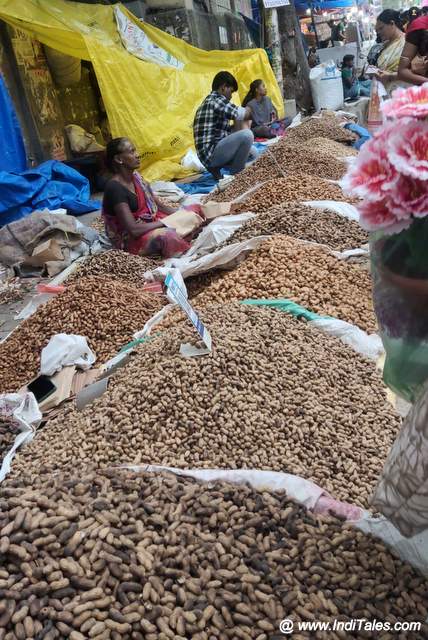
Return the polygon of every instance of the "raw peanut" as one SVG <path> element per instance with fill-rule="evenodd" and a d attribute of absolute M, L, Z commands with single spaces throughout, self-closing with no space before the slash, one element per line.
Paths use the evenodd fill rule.
<path fill-rule="evenodd" d="M 342 251 L 346 249 L 360 247 L 368 242 L 368 234 L 355 222 L 326 209 L 317 209 L 298 202 L 285 202 L 280 205 L 258 212 L 256 217 L 248 221 L 225 241 L 222 246 L 244 241 L 256 236 L 284 234 L 299 239 L 314 242 L 328 246 L 335 250 Z"/>
<path fill-rule="evenodd" d="M 133 333 L 141 328 L 148 319 L 162 307 L 162 297 L 141 291 L 141 278 L 137 286 L 125 281 L 112 279 L 110 271 L 108 277 L 85 277 L 67 286 L 65 291 L 38 308 L 32 316 L 22 322 L 0 346 L 0 392 L 15 391 L 36 376 L 39 370 L 41 350 L 47 343 L 52 335 L 63 332 L 73 334 L 85 335 L 90 346 L 97 355 L 97 360 L 100 364 L 116 354 L 117 350 L 132 339 Z M 137 257 L 124 254 L 128 270 L 132 271 L 132 265 L 136 262 L 146 265 L 146 261 Z M 31 350 L 26 348 L 25 344 L 32 344 Z M 116 263 L 112 256 L 112 269 Z M 11 523 L 9 533 L 13 531 L 13 523 Z M 10 534 L 1 532 L 1 536 Z"/>

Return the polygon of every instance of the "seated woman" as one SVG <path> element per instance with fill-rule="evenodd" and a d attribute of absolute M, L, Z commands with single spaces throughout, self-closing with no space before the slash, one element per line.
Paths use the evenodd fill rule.
<path fill-rule="evenodd" d="M 108 143 L 106 151 L 106 163 L 113 175 L 105 187 L 102 210 L 107 235 L 115 248 L 123 250 L 133 254 L 144 256 L 153 255 L 159 255 L 164 258 L 170 258 L 180 255 L 189 249 L 190 245 L 173 230 L 168 228 L 162 223 L 162 219 L 176 211 L 174 207 L 169 207 L 159 201 L 153 193 L 148 183 L 144 181 L 136 171 L 140 165 L 140 158 L 133 143 L 128 138 L 116 138 Z"/>
<path fill-rule="evenodd" d="M 243 101 L 242 106 L 251 109 L 252 117 L 252 121 L 251 128 L 255 137 L 266 138 L 273 138 L 282 134 L 288 124 L 287 119 L 282 120 L 278 120 L 278 114 L 271 100 L 267 95 L 267 91 L 264 82 L 260 79 L 256 79 L 250 85 L 249 91 Z"/>
<path fill-rule="evenodd" d="M 398 72 L 399 79 L 407 83 L 414 85 L 421 85 L 428 81 L 428 16 L 422 15 L 411 22 L 406 30 L 405 43 L 400 61 Z"/>
<path fill-rule="evenodd" d="M 371 80 L 359 80 L 357 77 L 356 70 L 354 64 L 355 55 L 349 54 L 343 57 L 341 72 L 345 100 L 356 100 L 361 96 L 366 97 L 370 96 L 371 84 Z"/>

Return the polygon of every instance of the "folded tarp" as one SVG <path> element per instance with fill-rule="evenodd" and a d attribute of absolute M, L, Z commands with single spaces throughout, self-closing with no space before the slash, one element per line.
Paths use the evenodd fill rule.
<path fill-rule="evenodd" d="M 58 161 L 47 161 L 36 168 L 19 173 L 11 173 L 0 170 L 0 226 L 4 225 L 24 217 L 35 210 L 65 208 L 70 214 L 79 215 L 101 208 L 99 202 L 90 200 L 89 180 L 72 168 Z"/>

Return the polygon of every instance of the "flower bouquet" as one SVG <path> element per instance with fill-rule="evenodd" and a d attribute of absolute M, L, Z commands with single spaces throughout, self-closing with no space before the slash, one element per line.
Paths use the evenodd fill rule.
<path fill-rule="evenodd" d="M 361 225 L 370 232 L 370 246 L 372 262 L 374 305 L 386 353 L 384 380 L 395 392 L 412 402 L 428 375 L 428 83 L 421 86 L 398 90 L 381 107 L 387 121 L 364 146 L 343 181 L 343 188 L 350 194 L 362 199 L 359 209 Z"/>

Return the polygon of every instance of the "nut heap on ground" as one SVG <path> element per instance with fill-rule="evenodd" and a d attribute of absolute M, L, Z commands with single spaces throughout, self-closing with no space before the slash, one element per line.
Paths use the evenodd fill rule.
<path fill-rule="evenodd" d="M 124 251 L 114 250 L 110 250 L 90 257 L 86 260 L 71 274 L 67 280 L 67 284 L 73 283 L 89 276 L 107 276 L 111 279 L 125 281 L 140 286 L 145 285 L 144 273 L 159 266 L 159 262 L 154 259 L 130 254 Z"/>
<path fill-rule="evenodd" d="M 65 333 L 81 335 L 86 337 L 99 365 L 117 353 L 122 346 L 132 339 L 133 334 L 142 328 L 147 320 L 163 306 L 163 297 L 144 292 L 139 288 L 127 282 L 106 277 L 86 277 L 68 286 L 64 292 L 59 294 L 42 306 L 30 317 L 22 322 L 0 346 L 0 393 L 15 391 L 32 379 L 39 372 L 41 352 L 52 336 L 58 333 Z"/>
<path fill-rule="evenodd" d="M 324 247 L 304 242 L 288 236 L 275 235 L 265 241 L 233 270 L 210 272 L 199 277 L 196 286 L 197 294 L 192 296 L 192 303 L 197 310 L 216 302 L 240 301 L 249 298 L 288 298 L 321 315 L 327 315 L 355 324 L 369 333 L 376 332 L 376 320 L 372 303 L 372 283 L 370 273 L 362 270 L 357 266 L 336 258 Z"/>
<path fill-rule="evenodd" d="M 27 471 L 51 475 L 65 469 L 77 469 L 83 464 L 105 465 L 127 463 L 160 464 L 183 468 L 240 468 L 269 469 L 297 474 L 314 481 L 340 499 L 366 505 L 400 424 L 398 416 L 386 399 L 380 376 L 371 362 L 358 355 L 339 341 L 315 330 L 286 314 L 268 309 L 236 304 L 209 308 L 200 315 L 213 336 L 214 353 L 203 358 L 184 358 L 179 354 L 180 344 L 195 341 L 195 332 L 188 320 L 162 333 L 144 346 L 125 368 L 117 371 L 106 393 L 81 412 L 72 411 L 49 422 L 35 439 L 18 454 L 12 471 L 17 474 Z"/>
<path fill-rule="evenodd" d="M 2 510 L 0 518 L 0 594 L 0 638 L 37 638 L 83 640 L 89 638 L 119 640 L 268 640 L 276 634 L 283 619 L 298 621 L 316 620 L 325 621 L 362 619 L 421 623 L 421 631 L 411 635 L 397 634 L 396 638 L 422 640 L 426 632 L 428 583 L 408 565 L 393 556 L 384 544 L 331 517 L 316 517 L 283 493 L 259 492 L 249 487 L 217 482 L 205 484 L 167 474 L 133 473 L 115 470 L 66 477 L 60 474 L 47 483 L 36 476 L 24 474 L 19 484 L 9 482 L 0 489 Z M 325 631 L 296 634 L 292 637 L 326 640 Z M 349 638 L 349 632 L 339 631 L 328 635 L 335 640 Z M 363 631 L 351 637 L 366 638 L 374 637 Z M 376 637 L 389 640 L 390 634 L 380 632 Z"/>
<path fill-rule="evenodd" d="M 306 119 L 298 126 L 286 130 L 285 139 L 288 142 L 294 141 L 302 143 L 314 138 L 326 138 L 341 143 L 350 144 L 357 139 L 356 135 L 341 125 L 345 122 L 332 113 L 325 113 L 320 117 L 311 117 Z"/>
<path fill-rule="evenodd" d="M 305 240 L 327 245 L 336 250 L 341 251 L 362 246 L 368 242 L 368 234 L 362 229 L 358 223 L 338 215 L 332 211 L 316 209 L 297 202 L 287 202 L 260 213 L 254 218 L 248 221 L 229 238 L 225 244 L 227 245 L 243 241 L 256 236 L 283 234 Z"/>
<path fill-rule="evenodd" d="M 346 197 L 339 186 L 328 181 L 317 177 L 302 173 L 296 173 L 284 178 L 270 180 L 248 195 L 243 201 L 236 204 L 234 211 L 237 213 L 246 211 L 259 212 L 269 210 L 272 206 L 280 204 L 287 201 L 335 200 L 336 201 L 349 202 L 349 198 Z"/>

